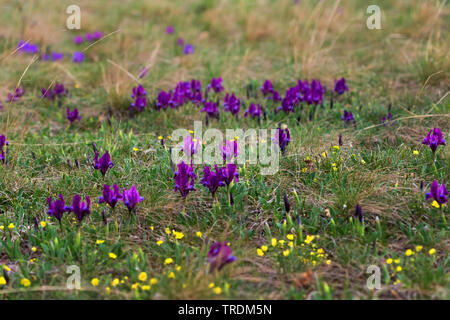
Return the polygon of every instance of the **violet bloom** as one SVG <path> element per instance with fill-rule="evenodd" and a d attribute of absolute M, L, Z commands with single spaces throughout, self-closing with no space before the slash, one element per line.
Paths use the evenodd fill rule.
<path fill-rule="evenodd" d="M 341 119 L 345 121 L 347 123 L 351 121 L 354 121 L 355 120 L 353 115 L 352 112 L 345 110 L 344 109 L 344 113 L 342 117 L 341 115 Z"/>
<path fill-rule="evenodd" d="M 275 139 L 275 140 L 278 144 L 282 153 L 283 152 L 287 149 L 286 148 L 290 141 L 290 132 L 288 128 L 285 128 L 284 130 L 280 128 L 277 128 L 277 139 Z"/>
<path fill-rule="evenodd" d="M 217 117 L 219 112 L 217 106 L 217 104 L 213 102 L 206 102 L 205 101 L 204 106 L 201 110 L 201 112 L 205 112 L 211 117 Z"/>
<path fill-rule="evenodd" d="M 45 53 L 41 55 L 41 60 L 44 61 L 48 61 L 50 58 L 49 54 Z"/>
<path fill-rule="evenodd" d="M 201 181 L 202 184 L 209 189 L 213 197 L 213 199 L 217 190 L 220 186 L 224 186 L 225 184 L 223 180 L 223 169 L 218 167 L 219 166 L 215 165 L 215 172 L 210 170 L 210 166 L 205 166 L 203 172 L 203 178 Z"/>
<path fill-rule="evenodd" d="M 335 80 L 335 84 L 334 91 L 338 94 L 340 95 L 347 91 L 348 91 L 348 86 L 347 86 L 345 78 L 341 78 L 340 80 Z"/>
<path fill-rule="evenodd" d="M 281 101 L 282 99 L 282 98 L 279 93 L 279 92 L 275 90 L 276 91 L 274 91 L 272 96 L 268 97 L 268 99 L 275 101 Z"/>
<path fill-rule="evenodd" d="M 260 88 L 261 91 L 264 96 L 266 96 L 270 94 L 273 94 L 274 92 L 273 86 L 270 80 L 265 80 L 265 81 L 261 87 Z"/>
<path fill-rule="evenodd" d="M 0 135 L 0 161 L 3 163 L 7 162 L 6 161 L 6 154 L 4 148 L 6 149 L 6 147 L 9 143 L 6 139 L 5 135 L 1 134 L 3 135 Z"/>
<path fill-rule="evenodd" d="M 91 33 L 86 33 L 85 36 L 86 41 L 90 42 L 94 40 L 94 35 Z"/>
<path fill-rule="evenodd" d="M 234 94 L 230 95 L 227 93 L 224 99 L 224 103 L 225 111 L 229 111 L 234 115 L 240 112 L 240 101 Z"/>
<path fill-rule="evenodd" d="M 139 73 L 138 77 L 141 78 L 145 77 L 148 73 L 149 72 L 149 68 L 145 67 L 141 69 Z"/>
<path fill-rule="evenodd" d="M 133 87 L 131 97 L 136 100 L 130 105 L 130 109 L 136 108 L 137 110 L 142 112 L 145 108 L 147 104 L 147 99 L 146 97 L 147 93 L 145 89 L 144 89 L 142 85 L 138 85 L 137 87 Z"/>
<path fill-rule="evenodd" d="M 75 36 L 73 40 L 73 42 L 77 45 L 81 44 L 82 42 L 83 44 L 83 37 L 79 35 L 77 36 Z"/>
<path fill-rule="evenodd" d="M 84 59 L 84 54 L 82 52 L 76 51 L 73 55 L 73 59 L 72 59 L 74 63 L 82 63 Z"/>
<path fill-rule="evenodd" d="M 174 173 L 175 185 L 175 191 L 179 190 L 182 197 L 186 198 L 189 192 L 190 191 L 195 190 L 194 185 L 195 180 L 197 177 L 194 172 L 192 167 L 184 163 L 182 160 L 177 166 L 178 170 Z"/>
<path fill-rule="evenodd" d="M 106 202 L 110 207 L 114 209 L 118 201 L 122 199 L 122 195 L 119 188 L 116 183 L 115 185 L 114 183 L 112 190 L 111 189 L 109 185 L 105 184 L 103 190 L 103 195 L 99 197 L 99 199 L 98 203 L 101 204 Z"/>
<path fill-rule="evenodd" d="M 177 45 L 182 46 L 184 45 L 184 39 L 182 38 L 178 38 L 177 41 Z"/>
<path fill-rule="evenodd" d="M 436 151 L 438 146 L 441 145 L 445 146 L 446 144 L 445 140 L 443 139 L 443 135 L 440 129 L 439 128 L 435 128 L 432 130 L 430 130 L 426 137 L 424 139 L 422 143 L 423 144 L 428 145 L 434 154 Z"/>
<path fill-rule="evenodd" d="M 426 194 L 426 199 L 432 199 L 438 203 L 441 208 L 443 204 L 444 204 L 448 202 L 448 198 L 447 197 L 449 194 L 444 184 L 440 184 L 435 180 L 434 179 L 431 185 L 430 190 L 431 191 Z"/>
<path fill-rule="evenodd" d="M 172 26 L 167 26 L 166 31 L 165 29 L 166 34 L 170 34 L 170 35 L 174 33 L 174 27 Z"/>
<path fill-rule="evenodd" d="M 81 202 L 81 198 L 79 194 L 75 195 L 73 199 L 72 206 L 68 208 L 69 215 L 72 211 L 74 213 L 78 221 L 81 222 L 85 216 L 90 215 L 90 205 L 91 201 L 89 196 L 85 196 L 86 202 Z"/>
<path fill-rule="evenodd" d="M 212 244 L 208 253 L 208 258 L 210 265 L 210 269 L 212 272 L 216 270 L 220 271 L 224 266 L 234 261 L 236 261 L 236 257 L 232 255 L 232 250 L 227 244 L 227 242 L 216 242 Z"/>
<path fill-rule="evenodd" d="M 358 204 L 357 203 L 355 210 L 354 216 L 358 219 L 361 224 L 363 224 L 364 220 L 364 217 L 361 206 Z"/>
<path fill-rule="evenodd" d="M 53 52 L 52 55 L 52 61 L 57 61 L 63 59 L 64 55 L 63 53 Z"/>
<path fill-rule="evenodd" d="M 318 80 L 313 79 L 311 82 L 311 93 L 312 103 L 314 103 L 316 105 L 323 103 L 324 90 L 320 81 Z"/>
<path fill-rule="evenodd" d="M 21 97 L 24 95 L 24 90 L 22 88 L 18 87 L 18 89 L 17 87 L 12 95 L 12 93 L 8 93 L 7 97 L 6 102 L 16 102 Z"/>
<path fill-rule="evenodd" d="M 228 187 L 234 179 L 236 181 L 234 182 L 239 182 L 239 173 L 237 172 L 237 168 L 236 164 L 230 163 L 232 164 L 227 164 L 227 166 L 223 168 L 222 173 L 223 180 Z"/>
<path fill-rule="evenodd" d="M 95 169 L 99 170 L 102 174 L 103 178 L 104 177 L 108 169 L 112 168 L 114 165 L 111 160 L 110 154 L 107 150 L 104 155 L 99 159 L 98 160 L 99 155 L 98 152 L 95 152 L 94 165 L 94 169 Z"/>
<path fill-rule="evenodd" d="M 385 125 L 383 126 L 387 126 L 387 124 L 391 122 L 393 118 L 392 117 L 391 113 L 388 113 L 388 114 L 387 118 L 385 115 L 382 119 L 382 123 Z"/>
<path fill-rule="evenodd" d="M 191 54 L 195 53 L 194 48 L 192 44 L 186 44 L 184 47 L 183 53 L 186 55 Z"/>
<path fill-rule="evenodd" d="M 161 91 L 158 95 L 156 101 L 156 107 L 159 111 L 162 107 L 165 111 L 169 105 L 171 100 L 171 94 L 170 92 Z"/>
<path fill-rule="evenodd" d="M 38 46 L 35 44 L 27 43 L 24 41 L 20 41 L 17 48 L 19 52 L 27 53 L 28 54 L 37 54 L 39 50 Z"/>
<path fill-rule="evenodd" d="M 143 201 L 145 197 L 140 196 L 137 190 L 133 184 L 131 188 L 132 189 L 126 190 L 125 188 L 123 189 L 122 200 L 125 206 L 128 208 L 129 212 L 131 212 L 135 210 L 135 208 L 136 204 Z"/>
<path fill-rule="evenodd" d="M 189 134 L 185 139 L 184 142 L 184 146 L 180 147 L 187 156 L 189 158 L 193 155 L 197 153 L 200 145 L 199 139 L 195 142 Z"/>
<path fill-rule="evenodd" d="M 261 108 L 260 104 L 255 105 L 253 102 L 246 111 L 245 110 L 244 117 L 246 117 L 250 114 L 251 117 L 256 118 L 260 118 L 261 114 Z"/>
<path fill-rule="evenodd" d="M 77 108 L 76 108 L 72 111 L 71 112 L 69 107 L 67 107 L 67 119 L 72 123 L 76 120 L 81 120 L 81 115 L 80 117 L 79 112 Z"/>
<path fill-rule="evenodd" d="M 48 205 L 48 215 L 55 217 L 60 223 L 63 216 L 64 212 L 68 212 L 69 208 L 65 205 L 65 201 L 63 196 L 61 195 L 63 194 L 59 194 L 59 200 L 52 201 L 54 200 L 51 197 L 47 199 Z"/>
<path fill-rule="evenodd" d="M 221 146 L 221 151 L 223 159 L 228 162 L 232 160 L 234 158 L 238 156 L 239 152 L 238 153 L 238 148 L 236 140 L 232 140 L 234 141 L 225 141 L 225 144 Z"/>
<path fill-rule="evenodd" d="M 224 88 L 222 84 L 222 78 L 218 77 L 220 78 L 212 78 L 211 83 L 207 85 L 207 89 L 208 93 L 210 89 L 212 89 L 217 93 L 224 91 Z"/>
<path fill-rule="evenodd" d="M 98 31 L 96 31 L 95 33 L 94 31 L 93 38 L 96 40 L 98 40 L 102 38 L 103 36 L 102 32 Z"/>

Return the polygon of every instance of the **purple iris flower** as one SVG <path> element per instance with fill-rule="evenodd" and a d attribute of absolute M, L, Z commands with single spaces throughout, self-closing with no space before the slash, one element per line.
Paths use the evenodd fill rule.
<path fill-rule="evenodd" d="M 227 166 L 223 168 L 222 172 L 223 180 L 228 187 L 234 179 L 237 183 L 239 180 L 239 173 L 237 172 L 237 168 L 236 164 L 232 163 L 231 164 L 227 164 Z"/>
<path fill-rule="evenodd" d="M 229 111 L 234 115 L 240 112 L 240 101 L 234 94 L 234 93 L 230 95 L 231 94 L 227 93 L 224 99 L 224 103 L 225 111 Z"/>
<path fill-rule="evenodd" d="M 287 149 L 286 148 L 290 141 L 290 132 L 288 128 L 285 128 L 284 130 L 280 128 L 277 128 L 277 136 L 278 140 L 277 142 L 280 148 L 281 152 L 283 152 Z"/>
<path fill-rule="evenodd" d="M 233 158 L 237 157 L 239 153 L 238 150 L 238 146 L 236 140 L 232 141 L 225 141 L 225 144 L 221 146 L 221 151 L 224 161 L 230 162 Z"/>
<path fill-rule="evenodd" d="M 137 110 L 142 112 L 145 108 L 147 104 L 147 99 L 146 97 L 147 93 L 145 89 L 144 89 L 142 85 L 138 85 L 137 87 L 133 87 L 131 97 L 136 100 L 130 105 L 130 109 L 136 108 Z"/>
<path fill-rule="evenodd" d="M 111 160 L 110 154 L 107 150 L 104 155 L 99 159 L 98 160 L 99 155 L 98 152 L 95 152 L 94 165 L 94 169 L 95 169 L 99 170 L 102 174 L 104 177 L 108 169 L 112 168 L 114 165 Z"/>
<path fill-rule="evenodd" d="M 171 94 L 170 92 L 160 91 L 157 97 L 156 106 L 159 111 L 162 107 L 165 111 L 169 105 L 171 98 Z"/>
<path fill-rule="evenodd" d="M 12 93 L 8 93 L 7 97 L 6 102 L 16 102 L 21 97 L 24 95 L 24 90 L 22 88 L 18 87 L 18 89 L 17 87 L 12 95 Z"/>
<path fill-rule="evenodd" d="M 211 117 L 217 117 L 219 112 L 217 106 L 217 104 L 213 102 L 206 102 L 205 101 L 204 106 L 201 110 L 201 112 L 205 112 Z"/>
<path fill-rule="evenodd" d="M 76 108 L 72 111 L 71 112 L 69 107 L 67 107 L 67 119 L 72 123 L 76 120 L 81 120 L 81 115 L 80 117 L 79 112 L 77 108 Z"/>
<path fill-rule="evenodd" d="M 446 144 L 445 140 L 443 139 L 443 135 L 440 129 L 439 128 L 435 128 L 432 130 L 430 130 L 426 137 L 424 139 L 422 143 L 423 144 L 428 145 L 434 154 L 436 151 L 438 146 L 441 145 L 445 146 Z"/>
<path fill-rule="evenodd" d="M 431 191 L 426 194 L 426 199 L 432 199 L 436 201 L 440 206 L 448 202 L 448 197 L 447 197 L 449 194 L 444 184 L 440 184 L 435 180 L 434 179 L 431 185 L 430 190 Z"/>
<path fill-rule="evenodd" d="M 52 55 L 52 59 L 53 61 L 57 61 L 63 59 L 64 55 L 63 53 L 53 52 Z"/>
<path fill-rule="evenodd" d="M 186 198 L 189 192 L 190 191 L 195 190 L 194 186 L 195 180 L 197 177 L 194 172 L 192 167 L 184 163 L 182 160 L 177 166 L 178 170 L 174 173 L 175 185 L 175 191 L 179 190 L 182 197 Z"/>
<path fill-rule="evenodd" d="M 323 103 L 324 90 L 320 81 L 318 80 L 313 79 L 311 82 L 311 93 L 312 103 L 314 103 L 316 105 Z"/>
<path fill-rule="evenodd" d="M 73 205 L 68 208 L 69 215 L 72 211 L 74 213 L 78 221 L 81 222 L 85 216 L 90 215 L 90 205 L 91 201 L 89 196 L 85 196 L 86 202 L 81 202 L 81 198 L 78 194 L 74 196 L 72 204 Z"/>
<path fill-rule="evenodd" d="M 193 155 L 197 153 L 200 145 L 200 141 L 198 139 L 196 143 L 194 141 L 190 135 L 189 135 L 185 138 L 184 142 L 184 146 L 182 148 L 183 151 L 187 156 L 189 158 Z"/>
<path fill-rule="evenodd" d="M 98 40 L 102 38 L 103 37 L 103 33 L 99 31 L 95 31 L 97 32 L 94 32 L 93 37 L 95 40 Z"/>
<path fill-rule="evenodd" d="M 125 206 L 128 208 L 129 212 L 131 212 L 136 209 L 135 208 L 136 204 L 143 201 L 145 197 L 140 196 L 137 190 L 133 184 L 131 188 L 132 189 L 126 190 L 124 187 L 122 195 L 122 200 Z"/>
<path fill-rule="evenodd" d="M 387 124 L 391 122 L 393 118 L 391 114 L 392 113 L 388 113 L 388 114 L 387 118 L 385 115 L 382 119 L 382 123 L 385 125 L 383 126 L 387 126 Z"/>
<path fill-rule="evenodd" d="M 49 89 L 43 88 L 41 90 L 41 96 L 42 98 L 46 98 L 50 100 L 54 100 L 55 97 L 59 97 L 60 98 L 67 94 L 69 90 L 65 89 L 64 84 L 58 83 L 56 83 L 53 88 L 47 88 Z"/>
<path fill-rule="evenodd" d="M 344 109 L 344 113 L 342 117 L 341 115 L 341 119 L 345 121 L 347 123 L 351 121 L 354 121 L 355 120 L 353 115 L 352 112 L 345 110 Z"/>
<path fill-rule="evenodd" d="M 75 36 L 73 40 L 73 42 L 77 45 L 81 44 L 82 42 L 83 44 L 83 37 L 79 35 L 77 36 Z"/>
<path fill-rule="evenodd" d="M 85 36 L 86 41 L 90 42 L 93 41 L 94 41 L 94 35 L 91 33 L 86 33 Z"/>
<path fill-rule="evenodd" d="M 341 78 L 340 80 L 335 80 L 335 84 L 334 91 L 338 94 L 340 95 L 347 91 L 348 91 L 348 86 L 347 86 L 345 78 Z"/>
<path fill-rule="evenodd" d="M 39 49 L 37 45 L 35 44 L 27 43 L 24 41 L 20 41 L 17 48 L 18 48 L 18 51 L 21 52 L 29 54 L 37 54 L 39 51 Z"/>
<path fill-rule="evenodd" d="M 141 78 L 145 77 L 148 73 L 149 72 L 149 68 L 145 67 L 141 69 L 139 73 L 138 77 Z"/>
<path fill-rule="evenodd" d="M 261 114 L 261 108 L 260 104 L 255 105 L 253 102 L 245 112 L 244 117 L 246 117 L 249 115 L 254 118 L 260 118 Z"/>
<path fill-rule="evenodd" d="M 210 265 L 210 270 L 213 271 L 217 270 L 219 271 L 226 265 L 234 261 L 236 261 L 236 257 L 232 255 L 232 249 L 228 246 L 227 242 L 216 242 L 212 244 L 208 253 L 208 258 Z"/>
<path fill-rule="evenodd" d="M 114 209 L 118 201 L 122 199 L 122 195 L 119 188 L 116 183 L 115 185 L 114 183 L 112 190 L 111 189 L 109 185 L 105 184 L 103 190 L 103 195 L 99 197 L 99 199 L 98 203 L 100 204 L 106 202 L 110 207 Z"/>
<path fill-rule="evenodd" d="M 166 31 L 165 29 L 166 34 L 173 34 L 174 32 L 174 27 L 172 26 L 167 26 Z"/>
<path fill-rule="evenodd" d="M 282 99 L 282 98 L 279 93 L 278 91 L 274 90 L 272 96 L 269 96 L 268 99 L 270 99 L 274 101 L 281 101 Z"/>
<path fill-rule="evenodd" d="M 1 134 L 3 135 L 0 135 L 0 161 L 3 163 L 7 162 L 6 161 L 6 154 L 4 149 L 9 143 L 6 139 L 5 135 Z"/>
<path fill-rule="evenodd" d="M 183 53 L 186 55 L 191 54 L 195 53 L 194 48 L 192 44 L 186 44 L 184 47 Z"/>
<path fill-rule="evenodd" d="M 59 199 L 54 201 L 51 197 L 47 199 L 48 205 L 48 215 L 54 217 L 59 220 L 60 223 L 64 213 L 64 212 L 68 212 L 69 208 L 65 205 L 65 201 L 63 195 L 59 193 Z"/>
<path fill-rule="evenodd" d="M 184 45 L 184 39 L 182 38 L 178 38 L 177 41 L 177 45 L 182 46 Z"/>
<path fill-rule="evenodd" d="M 261 91 L 264 96 L 267 96 L 269 94 L 273 94 L 274 92 L 274 90 L 272 82 L 269 80 L 265 80 L 265 81 L 261 87 L 260 88 Z"/>
<path fill-rule="evenodd" d="M 213 197 L 213 199 L 217 190 L 220 186 L 224 186 L 225 184 L 223 180 L 223 169 L 218 167 L 219 166 L 215 165 L 215 172 L 210 170 L 210 166 L 205 166 L 203 172 L 203 178 L 201 181 L 202 184 L 209 189 Z"/>
<path fill-rule="evenodd" d="M 212 89 L 217 93 L 224 91 L 224 88 L 222 84 L 222 78 L 220 77 L 218 78 L 212 78 L 211 82 L 212 83 L 208 84 L 207 88 L 208 92 L 211 88 Z"/>
<path fill-rule="evenodd" d="M 50 55 L 46 53 L 45 53 L 41 55 L 41 60 L 44 61 L 48 61 L 50 59 Z"/>
<path fill-rule="evenodd" d="M 72 59 L 74 63 L 82 63 L 84 59 L 84 54 L 82 52 L 76 51 L 73 55 L 73 59 Z"/>

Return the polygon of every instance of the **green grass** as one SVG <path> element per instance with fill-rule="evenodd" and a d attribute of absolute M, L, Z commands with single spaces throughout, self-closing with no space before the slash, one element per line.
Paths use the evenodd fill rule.
<path fill-rule="evenodd" d="M 86 61 L 78 66 L 67 60 L 56 63 L 36 61 L 26 70 L 32 56 L 11 54 L 22 39 L 69 54 L 77 49 L 71 40 L 76 33 L 62 29 L 66 2 L 39 1 L 22 5 L 10 0 L 0 11 L 0 17 L 7 26 L 0 35 L 0 95 L 3 99 L 20 82 L 26 93 L 22 99 L 14 104 L 3 103 L 4 110 L 0 112 L 0 132 L 9 139 L 8 166 L 0 165 L 0 266 L 7 266 L 8 283 L 0 286 L 2 299 L 227 299 L 449 299 L 449 206 L 441 212 L 423 198 L 434 178 L 450 187 L 450 147 L 439 147 L 435 167 L 430 149 L 420 143 L 431 128 L 439 127 L 449 142 L 450 108 L 448 77 L 448 6 L 431 1 L 381 2 L 384 17 L 382 30 L 370 31 L 365 28 L 365 6 L 358 1 L 342 2 L 342 13 L 329 2 L 305 1 L 295 7 L 291 1 L 235 1 L 116 2 L 105 8 L 90 1 L 81 1 L 83 33 L 102 29 L 104 34 L 121 30 L 86 51 Z M 133 80 L 122 69 L 137 75 L 142 67 L 151 63 L 150 72 L 141 82 L 153 100 L 159 90 L 169 90 L 180 80 L 200 79 L 203 87 L 214 77 L 223 76 L 225 89 L 245 97 L 245 85 L 271 79 L 281 94 L 300 79 L 321 79 L 330 90 L 335 78 L 346 76 L 351 91 L 338 99 L 330 110 L 328 93 L 323 107 L 307 107 L 293 115 L 273 114 L 272 105 L 259 98 L 269 112 L 267 121 L 258 121 L 221 112 L 220 121 L 210 120 L 210 126 L 223 130 L 227 128 L 275 128 L 280 124 L 288 125 L 292 137 L 286 153 L 280 159 L 279 173 L 262 177 L 258 165 L 239 166 L 240 180 L 232 186 L 235 205 L 229 206 L 225 188 L 218 189 L 218 204 L 201 184 L 203 166 L 196 166 L 196 189 L 185 201 L 175 191 L 168 147 L 174 144 L 168 137 L 177 128 L 193 129 L 194 120 L 204 121 L 204 114 L 189 103 L 178 110 L 146 111 L 130 119 L 127 114 Z M 69 203 L 75 194 L 89 195 L 93 201 L 91 217 L 79 225 L 70 214 L 61 225 L 47 214 L 47 197 L 55 197 L 61 192 Z M 104 205 L 96 206 L 104 184 L 130 188 L 134 183 L 145 200 L 137 205 L 137 214 L 132 216 L 120 202 L 113 212 Z M 228 241 L 237 260 L 215 273 L 208 272 L 207 250 L 214 241 Z M 71 93 L 61 104 L 40 99 L 40 90 L 54 81 L 64 83 Z M 104 177 L 92 168 L 93 158 L 92 141 L 102 153 L 108 149 L 115 165 Z M 81 272 L 81 290 L 66 290 L 66 266 L 77 265 Z M 368 265 L 381 267 L 381 290 L 369 290 L 366 286 Z M 179 35 L 195 46 L 196 54 L 184 57 L 174 43 Z M 65 106 L 78 107 L 84 119 L 70 127 L 65 117 Z M 344 109 L 353 111 L 358 125 L 345 127 L 340 118 Z M 379 124 L 391 105 L 395 123 L 384 126 Z M 360 204 L 364 214 L 363 227 L 353 216 L 356 204 Z M 184 233 L 181 240 L 167 234 L 166 228 Z M 176 35 L 164 35 L 165 26 L 174 25 Z M 286 192 L 292 209 L 286 214 L 283 199 Z M 159 281 L 145 291 L 151 277 Z M 140 272 L 148 273 L 145 282 L 138 279 Z M 345 144 L 336 150 L 340 133 Z M 32 282 L 27 288 L 20 282 L 25 278 Z M 268 246 L 262 257 L 256 249 Z M 91 285 L 92 278 L 99 278 L 98 286 Z M 416 252 L 411 256 L 405 255 L 408 248 Z M 114 114 L 109 120 L 108 107 Z M 426 190 L 419 190 L 423 180 Z"/>

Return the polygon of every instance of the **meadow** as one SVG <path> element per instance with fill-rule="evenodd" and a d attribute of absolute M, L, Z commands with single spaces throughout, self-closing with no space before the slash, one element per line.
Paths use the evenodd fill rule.
<path fill-rule="evenodd" d="M 450 107 L 449 7 L 446 0 L 420 0 L 376 1 L 382 12 L 381 30 L 367 28 L 366 1 L 221 0 L 121 1 L 24 1 L 2 0 L 0 17 L 0 299 L 450 299 L 449 269 Z M 276 137 L 258 141 L 279 152 L 278 171 L 271 175 L 261 175 L 260 164 L 231 162 L 238 156 L 253 152 L 247 147 L 234 149 L 240 140 L 223 141 L 224 164 L 218 165 L 173 162 L 172 154 L 180 149 L 172 135 L 180 127 L 194 134 L 194 121 L 201 121 L 204 129 L 277 129 Z M 81 8 L 81 29 L 68 30 L 66 8 L 74 3 Z M 183 142 L 183 153 L 197 153 L 205 147 L 203 139 L 193 136 Z"/>

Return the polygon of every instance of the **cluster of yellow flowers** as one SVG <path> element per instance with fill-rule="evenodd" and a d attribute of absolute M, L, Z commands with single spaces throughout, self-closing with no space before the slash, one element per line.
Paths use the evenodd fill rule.
<path fill-rule="evenodd" d="M 271 239 L 270 245 L 263 245 L 259 248 L 256 249 L 257 255 L 262 257 L 269 251 L 269 247 L 277 248 L 281 251 L 282 255 L 286 257 L 290 255 L 296 248 L 299 254 L 298 256 L 301 261 L 306 264 L 310 263 L 313 267 L 320 261 L 325 260 L 326 264 L 331 264 L 331 260 L 327 259 L 327 256 L 323 248 L 317 248 L 316 244 L 311 242 L 315 239 L 321 238 L 319 235 L 307 235 L 305 240 L 298 247 L 297 241 L 295 241 L 295 234 L 287 234 L 286 237 L 287 240 L 282 239 L 278 240 L 275 238 Z"/>

